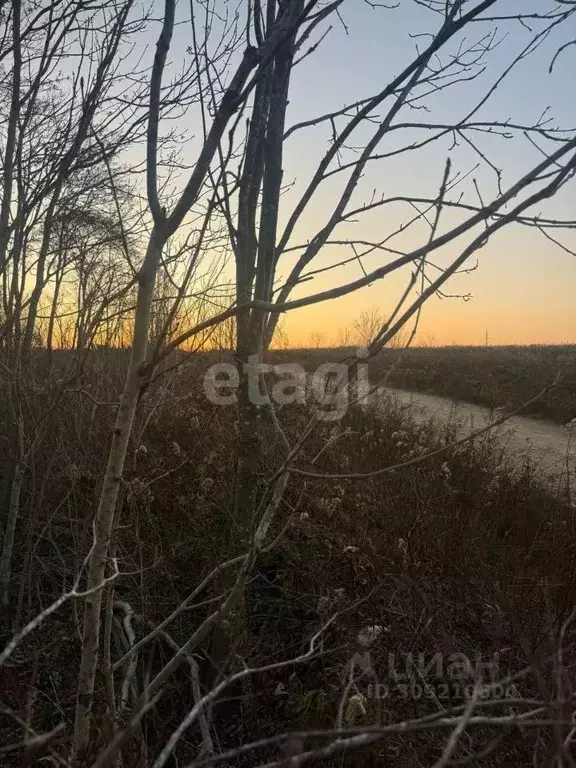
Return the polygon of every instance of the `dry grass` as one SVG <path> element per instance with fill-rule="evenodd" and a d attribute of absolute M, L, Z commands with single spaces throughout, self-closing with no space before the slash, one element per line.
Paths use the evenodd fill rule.
<path fill-rule="evenodd" d="M 535 345 L 524 347 L 517 346 L 499 347 L 448 347 L 407 349 L 402 355 L 400 362 L 391 372 L 389 384 L 399 388 L 433 394 L 495 408 L 500 407 L 516 409 L 553 380 L 558 371 L 562 375 L 559 384 L 524 412 L 528 415 L 542 417 L 563 424 L 576 417 L 576 345 L 559 345 L 555 346 Z M 356 350 L 351 349 L 295 350 L 273 353 L 277 361 L 297 361 L 311 369 L 328 360 L 336 361 Z M 386 373 L 394 365 L 399 355 L 399 350 L 386 349 L 371 362 L 371 375 L 375 378 Z"/>
<path fill-rule="evenodd" d="M 534 664 L 537 668 L 517 683 L 516 696 L 540 698 L 542 680 L 552 698 L 558 683 L 553 661 L 560 627 L 576 603 L 576 541 L 573 510 L 564 498 L 552 498 L 540 489 L 531 469 L 513 473 L 496 438 L 490 435 L 445 456 L 368 481 L 293 481 L 276 530 L 286 523 L 302 494 L 302 500 L 280 545 L 261 559 L 247 591 L 245 622 L 232 615 L 226 626 L 240 656 L 251 665 L 299 654 L 330 613 L 341 612 L 325 636 L 321 660 L 256 678 L 252 687 L 216 707 L 221 749 L 287 730 L 333 727 L 345 685 L 346 664 L 356 649 L 356 636 L 363 627 L 380 624 L 384 631 L 371 648 L 373 668 L 391 691 L 383 703 L 387 721 L 416 717 L 462 701 L 462 692 L 455 680 L 413 677 L 406 692 L 388 679 L 388 654 L 431 657 L 461 653 L 486 660 L 498 651 L 503 675 Z M 133 452 L 124 483 L 117 552 L 123 576 L 116 585 L 118 599 L 130 601 L 137 614 L 139 636 L 179 604 L 215 564 L 229 555 L 230 508 L 235 442 L 235 409 L 207 405 L 201 389 L 200 371 L 186 370 L 175 378 L 151 414 L 140 450 Z M 21 583 L 22 620 L 52 600 L 73 577 L 80 553 L 86 551 L 113 411 L 80 394 L 69 394 L 27 481 L 15 574 L 16 594 Z M 68 606 L 18 650 L 16 665 L 2 670 L 3 703 L 22 713 L 33 689 L 32 724 L 42 731 L 73 715 L 76 662 L 79 652 L 74 613 Z M 378 469 L 451 440 L 451 428 L 440 434 L 428 424 L 415 424 L 407 412 L 388 407 L 381 413 L 352 410 L 339 424 L 324 423 L 307 444 L 301 463 L 305 468 L 327 440 L 333 441 L 316 467 L 330 472 Z M 441 755 L 445 734 L 430 732 L 390 737 L 381 744 L 324 764 L 417 766 L 429 765 Z M 191 700 L 190 682 L 184 672 L 174 682 L 144 726 L 151 751 L 175 728 Z M 529 765 L 534 753 L 543 765 L 550 745 L 547 735 L 509 729 L 493 755 L 478 760 L 477 766 Z M 263 416 L 262 486 L 281 457 L 281 443 L 267 416 Z M 121 380 L 113 371 L 89 372 L 94 398 L 111 401 Z M 204 605 L 184 612 L 169 631 L 181 643 L 210 609 Z M 300 435 L 308 412 L 292 406 L 279 413 L 289 441 Z M 460 759 L 487 744 L 495 733 L 479 728 L 457 754 Z M 182 765 L 196 753 L 199 735 L 194 730 L 182 742 L 177 753 Z M 158 646 L 140 662 L 138 674 L 159 667 L 167 649 Z M 252 765 L 278 755 L 275 746 L 228 765 Z M 380 708 L 370 699 L 358 725 L 374 723 Z M 572 670 L 574 630 L 566 632 L 566 665 Z M 9 740 L 19 733 L 9 717 L 3 721 Z M 104 708 L 101 689 L 96 707 L 101 716 Z M 366 695 L 369 679 L 357 683 Z M 203 661 L 203 676 L 209 675 L 209 661 Z M 19 765 L 5 756 L 1 765 Z M 199 601 L 216 596 L 208 590 Z"/>

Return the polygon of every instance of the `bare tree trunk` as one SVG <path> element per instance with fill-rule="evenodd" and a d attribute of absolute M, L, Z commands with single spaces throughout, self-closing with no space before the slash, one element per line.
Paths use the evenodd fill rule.
<path fill-rule="evenodd" d="M 15 534 L 20 510 L 20 499 L 25 469 L 24 462 L 19 462 L 15 467 L 12 483 L 8 516 L 5 532 L 4 544 L 0 564 L 0 583 L 2 591 L 2 605 L 7 606 L 9 602 L 11 571 L 11 562 L 15 538 Z"/>
<path fill-rule="evenodd" d="M 256 233 L 256 221 L 258 202 L 264 169 L 264 147 L 270 108 L 270 94 L 272 83 L 272 72 L 268 71 L 257 85 L 251 121 L 246 146 L 246 158 L 239 193 L 236 262 L 236 296 L 239 307 L 251 302 L 254 284 L 258 243 Z M 258 435 L 257 409 L 250 399 L 248 367 L 251 357 L 259 351 L 258 339 L 254 336 L 252 312 L 246 310 L 238 313 L 236 325 L 236 349 L 239 366 L 238 408 L 239 434 L 236 461 L 236 472 L 233 522 L 235 530 L 229 533 L 243 546 L 247 539 L 254 498 L 255 482 L 260 450 Z M 266 24 L 267 30 L 271 30 L 275 15 L 275 2 L 268 0 Z"/>
<path fill-rule="evenodd" d="M 2 199 L 0 210 L 0 276 L 5 268 L 9 234 L 8 230 L 11 204 L 14 170 L 14 157 L 16 145 L 16 135 L 19 115 L 22 62 L 21 47 L 21 0 L 12 0 L 12 36 L 14 65 L 13 66 L 11 103 L 6 138 L 6 144 L 4 152 L 3 165 L 4 169 Z"/>
<path fill-rule="evenodd" d="M 12 7 L 12 34 L 13 56 L 12 91 L 3 162 L 2 197 L 0 209 L 0 277 L 6 272 L 8 245 L 10 237 L 9 228 L 14 172 L 14 161 L 19 113 L 22 63 L 21 42 L 21 0 L 14 0 Z M 0 564 L 0 585 L 2 592 L 2 605 L 7 605 L 9 597 L 9 585 L 11 569 L 11 559 L 19 506 L 19 500 L 23 475 L 21 463 L 9 457 L 4 461 L 5 489 L 4 502 L 7 502 L 7 518 L 3 548 Z M 5 299 L 6 319 L 6 333 L 10 317 L 10 309 Z M 3 280 L 4 290 L 7 290 L 8 280 Z M 11 340 L 9 334 L 5 341 L 8 347 Z M 12 428 L 16 430 L 18 425 L 13 424 Z"/>
<path fill-rule="evenodd" d="M 240 191 L 238 236 L 239 246 L 237 274 L 237 300 L 240 305 L 250 302 L 253 290 L 255 300 L 271 302 L 274 270 L 276 265 L 276 239 L 282 177 L 283 140 L 296 33 L 294 31 L 279 48 L 275 55 L 271 72 L 263 82 L 261 103 L 255 103 L 251 133 L 247 146 L 247 157 L 252 156 L 252 171 L 246 189 Z M 264 337 L 265 315 L 261 309 L 256 308 L 238 316 L 237 357 L 242 367 L 239 373 L 239 415 L 240 431 L 238 445 L 234 517 L 235 525 L 240 529 L 243 542 L 250 529 L 261 449 L 259 437 L 259 406 L 251 400 L 249 361 L 258 359 L 270 342 Z M 262 189 L 261 215 L 258 241 L 255 235 L 256 210 L 260 185 Z M 274 3 L 269 1 L 267 26 L 270 30 L 274 22 Z M 304 3 L 297 1 L 291 11 L 295 19 L 299 17 Z M 257 252 L 257 265 L 254 269 Z"/>
<path fill-rule="evenodd" d="M 74 754 L 76 762 L 81 765 L 89 743 L 90 717 L 98 656 L 102 591 L 99 587 L 104 581 L 116 505 L 127 452 L 128 444 L 140 393 L 145 377 L 143 368 L 146 358 L 150 315 L 156 276 L 163 243 L 163 237 L 155 229 L 150 239 L 143 266 L 140 273 L 132 350 L 125 386 L 117 416 L 99 504 L 95 520 L 93 549 L 89 560 L 87 590 L 94 590 L 86 597 L 83 628 L 83 651 L 79 679 L 75 721 Z"/>
<path fill-rule="evenodd" d="M 19 450 L 19 457 L 13 470 L 12 482 L 2 554 L 0 560 L 0 578 L 1 602 L 3 606 L 7 606 L 9 602 L 12 554 L 14 545 L 16 528 L 20 511 L 20 499 L 25 469 L 25 461 L 23 443 L 23 421 L 21 416 L 17 427 L 18 431 L 17 439 Z"/>
<path fill-rule="evenodd" d="M 63 279 L 64 267 L 63 259 L 59 256 L 59 263 L 55 279 L 55 284 L 47 332 L 46 345 L 46 368 L 48 374 L 52 366 L 54 329 L 58 308 L 61 287 Z"/>
<path fill-rule="evenodd" d="M 88 566 L 88 594 L 85 607 L 83 634 L 83 647 L 78 686 L 73 749 L 73 760 L 80 765 L 88 748 L 95 675 L 98 659 L 102 590 L 98 588 L 103 584 L 120 482 L 124 467 L 129 439 L 139 398 L 147 378 L 148 366 L 145 366 L 152 304 L 157 273 L 162 250 L 169 237 L 174 234 L 197 199 L 228 122 L 240 105 L 238 97 L 250 74 L 258 63 L 254 50 L 248 47 L 222 99 L 193 171 L 181 196 L 168 218 L 158 201 L 157 180 L 157 148 L 162 76 L 174 26 L 175 0 L 165 0 L 164 22 L 157 44 L 150 84 L 150 100 L 147 142 L 147 189 L 149 206 L 155 223 L 140 274 L 131 355 L 125 386 L 117 416 L 110 452 L 95 522 L 94 542 Z"/>

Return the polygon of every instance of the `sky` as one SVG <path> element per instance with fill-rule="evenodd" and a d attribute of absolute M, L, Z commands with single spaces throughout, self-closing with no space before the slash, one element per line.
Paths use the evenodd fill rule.
<path fill-rule="evenodd" d="M 491 344 L 576 341 L 576 259 L 552 244 L 536 231 L 518 227 L 497 236 L 478 255 L 478 267 L 472 274 L 455 277 L 447 291 L 472 295 L 471 299 L 433 299 L 425 308 L 420 326 L 422 339 L 437 344 L 484 344 L 487 332 Z M 337 106 L 345 99 L 374 91 L 411 56 L 409 32 L 429 29 L 435 19 L 421 6 L 411 1 L 394 10 L 373 9 L 357 1 L 343 15 L 349 34 L 336 25 L 315 56 L 315 68 L 310 67 L 293 86 L 303 98 L 291 100 L 291 120 L 298 121 L 312 110 Z M 554 35 L 534 57 L 526 59 L 488 103 L 484 114 L 533 123 L 548 105 L 557 126 L 576 127 L 576 102 L 573 75 L 576 54 L 568 49 L 549 75 L 547 71 L 550 59 L 565 35 Z M 285 330 L 293 343 L 305 343 L 312 327 L 331 340 L 338 328 L 348 325 L 363 309 L 375 307 L 386 315 L 401 285 L 383 280 L 357 293 L 322 306 L 300 310 L 285 320 Z M 429 152 L 381 163 L 371 174 L 370 182 L 388 195 L 429 192 L 434 198 L 448 151 L 447 143 L 438 144 Z M 511 53 L 527 43 L 528 32 L 516 24 L 505 41 L 490 56 L 489 73 L 475 82 L 463 84 L 427 103 L 431 112 L 422 116 L 424 120 L 444 122 L 462 113 L 468 104 L 472 104 L 509 59 Z M 505 181 L 512 182 L 536 159 L 536 151 L 523 136 L 517 142 L 498 140 L 499 146 L 492 148 L 502 167 Z M 388 232 L 381 216 L 359 227 L 376 238 Z M 564 195 L 563 204 L 556 207 L 561 216 L 573 216 L 576 207 Z M 466 171 L 476 163 L 470 152 L 461 152 L 459 166 Z M 475 174 L 487 190 L 494 187 L 493 177 L 480 171 Z M 353 279 L 362 276 L 356 264 L 344 275 Z M 406 217 L 406 209 L 402 209 L 394 223 Z M 512 1 L 504 4 L 509 13 Z"/>
<path fill-rule="evenodd" d="M 417 339 L 432 344 L 485 344 L 519 344 L 576 342 L 576 258 L 558 247 L 533 228 L 514 226 L 498 233 L 472 260 L 473 271 L 453 277 L 445 291 L 466 298 L 432 298 L 423 311 Z M 294 70 L 287 121 L 288 127 L 378 91 L 414 57 L 416 46 L 423 46 L 427 38 L 417 36 L 438 29 L 438 17 L 413 0 L 401 0 L 396 8 L 373 7 L 362 0 L 344 0 L 340 20 L 333 18 L 330 32 L 314 52 Z M 496 90 L 475 118 L 479 120 L 499 119 L 532 125 L 548 107 L 549 127 L 576 128 L 576 103 L 574 81 L 576 46 L 566 48 L 550 74 L 549 65 L 558 47 L 575 35 L 573 27 L 554 30 L 537 51 L 520 63 Z M 417 151 L 370 164 L 351 201 L 353 207 L 368 201 L 372 195 L 436 197 L 448 156 L 454 171 L 471 174 L 459 188 L 465 202 L 478 203 L 473 177 L 485 202 L 497 193 L 496 175 L 469 146 L 462 142 L 455 148 L 448 137 Z M 418 109 L 407 108 L 398 115 L 395 122 L 450 123 L 474 106 L 512 59 L 528 42 L 532 34 L 517 22 L 501 21 L 472 27 L 467 33 L 467 42 L 496 29 L 497 46 L 487 54 L 483 72 L 475 80 L 462 82 L 420 101 Z M 335 342 L 339 330 L 350 326 L 363 310 L 374 308 L 386 316 L 392 309 L 410 274 L 404 271 L 340 299 L 297 310 L 286 315 L 281 326 L 294 347 L 308 344 L 312 334 L 321 334 L 327 344 Z M 328 145 L 329 124 L 295 134 L 286 140 L 281 223 L 285 221 Z M 482 135 L 476 145 L 502 170 L 502 188 L 506 188 L 542 159 L 541 153 L 520 133 L 510 140 Z M 335 236 L 381 241 L 415 213 L 407 204 L 388 205 L 339 228 Z M 386 262 L 387 257 L 379 251 L 358 262 L 319 275 L 291 294 L 294 298 L 351 281 Z M 297 228 L 293 242 L 306 243 L 328 219 L 342 174 L 325 183 Z M 539 211 L 556 218 L 575 218 L 576 185 L 572 182 L 552 203 L 541 204 Z M 390 245 L 403 251 L 426 243 L 429 227 L 421 222 L 392 240 Z M 496 5 L 498 13 L 549 7 L 551 0 L 502 0 Z M 405 128 L 388 136 L 380 147 L 386 152 L 425 134 Z M 325 267 L 351 255 L 351 250 L 333 246 L 323 250 L 314 266 Z M 176 33 L 171 51 L 172 64 L 187 57 L 185 24 Z M 446 265 L 466 241 L 460 241 L 433 254 L 436 262 Z M 559 240 L 576 250 L 575 231 L 558 233 Z M 294 260 L 289 255 L 280 262 L 278 278 L 286 277 Z M 185 21 L 189 3 L 179 2 L 180 21 Z M 447 213 L 440 221 L 444 227 L 459 220 Z M 190 117 L 190 132 L 199 128 Z M 360 146 L 366 135 L 357 138 Z"/>

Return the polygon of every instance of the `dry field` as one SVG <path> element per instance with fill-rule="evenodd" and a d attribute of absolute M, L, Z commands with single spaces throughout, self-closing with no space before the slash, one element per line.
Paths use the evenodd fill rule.
<path fill-rule="evenodd" d="M 489 407 L 515 409 L 530 399 L 552 381 L 560 373 L 558 385 L 522 412 L 528 415 L 549 419 L 557 423 L 564 424 L 576 417 L 576 345 L 535 345 L 534 346 L 413 348 L 401 353 L 397 350 L 384 350 L 371 364 L 371 377 L 376 380 L 390 371 L 389 384 L 398 388 L 433 394 Z M 310 369 L 328 360 L 336 361 L 356 350 L 348 349 L 296 350 L 271 353 L 275 360 L 295 360 Z"/>

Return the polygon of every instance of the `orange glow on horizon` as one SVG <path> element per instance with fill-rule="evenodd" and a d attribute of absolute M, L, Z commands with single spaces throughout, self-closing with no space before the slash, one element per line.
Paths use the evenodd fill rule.
<path fill-rule="evenodd" d="M 576 342 L 576 312 L 573 307 L 519 306 L 492 305 L 446 299 L 442 301 L 435 300 L 425 307 L 413 344 L 429 346 L 448 346 L 453 345 L 484 346 L 488 337 L 488 345 L 572 344 Z M 338 312 L 338 306 L 312 306 L 287 316 L 282 327 L 291 348 L 315 346 L 338 346 L 341 337 L 340 330 L 351 327 L 355 319 L 364 310 L 378 304 L 368 304 L 355 300 Z M 407 326 L 408 333 L 413 326 L 410 322 Z"/>

